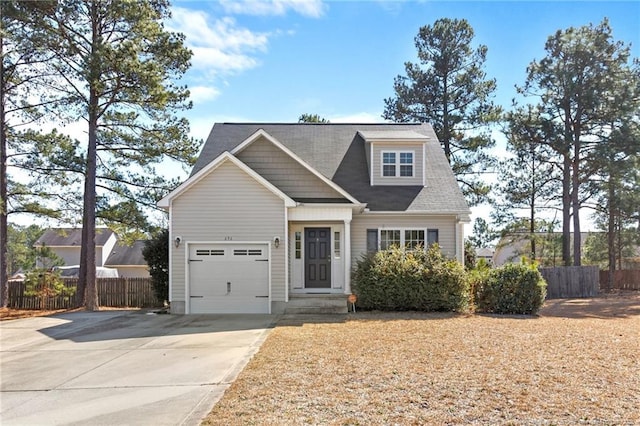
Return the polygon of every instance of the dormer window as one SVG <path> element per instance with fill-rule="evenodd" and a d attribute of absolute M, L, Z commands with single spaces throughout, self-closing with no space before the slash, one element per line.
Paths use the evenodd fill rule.
<path fill-rule="evenodd" d="M 382 151 L 382 177 L 414 177 L 414 152 L 406 151 Z"/>
<path fill-rule="evenodd" d="M 429 161 L 426 155 L 426 146 L 430 139 L 427 135 L 410 130 L 403 130 L 400 124 L 397 129 L 389 130 L 359 130 L 358 134 L 365 142 L 365 151 L 369 168 L 370 186 L 416 186 L 421 185 L 426 187 L 426 165 Z"/>

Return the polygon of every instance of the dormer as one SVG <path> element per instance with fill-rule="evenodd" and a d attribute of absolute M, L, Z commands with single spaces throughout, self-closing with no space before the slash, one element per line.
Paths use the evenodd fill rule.
<path fill-rule="evenodd" d="M 412 186 L 426 186 L 425 175 L 425 144 L 429 141 L 429 137 L 414 131 L 402 130 L 392 130 L 388 131 L 358 131 L 358 134 L 364 139 L 371 186 L 381 185 Z"/>

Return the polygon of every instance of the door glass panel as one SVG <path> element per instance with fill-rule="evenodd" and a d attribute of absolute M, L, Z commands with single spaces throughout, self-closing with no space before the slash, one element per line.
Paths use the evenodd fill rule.
<path fill-rule="evenodd" d="M 295 232 L 295 259 L 301 259 L 301 232 Z"/>

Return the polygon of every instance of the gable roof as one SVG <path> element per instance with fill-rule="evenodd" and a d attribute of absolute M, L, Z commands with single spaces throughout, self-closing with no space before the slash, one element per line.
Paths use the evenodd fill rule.
<path fill-rule="evenodd" d="M 285 147 L 302 161 L 333 182 L 361 203 L 366 203 L 370 211 L 411 211 L 438 214 L 469 214 L 470 210 L 461 192 L 432 127 L 428 124 L 405 123 L 379 124 L 247 123 L 215 123 L 191 174 L 193 178 L 224 152 L 232 152 L 252 135 L 261 129 Z M 422 142 L 426 136 L 425 148 L 427 157 L 426 166 L 426 186 L 371 186 L 363 135 L 378 136 L 409 135 Z"/>
<path fill-rule="evenodd" d="M 275 195 L 283 200 L 286 206 L 292 207 L 296 205 L 295 201 L 288 196 L 249 167 L 239 159 L 228 152 L 224 151 L 216 158 L 204 167 L 199 169 L 197 172 L 191 174 L 189 178 L 175 189 L 160 200 L 157 205 L 162 208 L 169 208 L 171 201 L 183 193 L 208 175 L 221 165 L 228 161 L 232 163 Z"/>
<path fill-rule="evenodd" d="M 129 246 L 118 241 L 112 250 L 104 265 L 107 266 L 147 266 L 147 264 L 142 253 L 144 247 L 146 242 L 145 240 L 136 240 Z"/>
<path fill-rule="evenodd" d="M 46 230 L 42 236 L 34 243 L 34 246 L 39 246 L 43 245 L 50 247 L 80 247 L 82 239 L 82 228 L 51 228 Z M 95 238 L 96 246 L 104 246 L 111 236 L 115 233 L 108 228 L 96 228 L 96 234 Z"/>
<path fill-rule="evenodd" d="M 274 145 L 310 173 L 315 176 L 332 189 L 344 197 L 347 201 L 356 204 L 360 203 L 352 196 L 338 185 L 312 167 L 272 136 L 264 131 L 263 129 L 258 129 L 257 131 L 230 152 L 235 155 L 240 152 L 260 138 L 264 138 Z"/>

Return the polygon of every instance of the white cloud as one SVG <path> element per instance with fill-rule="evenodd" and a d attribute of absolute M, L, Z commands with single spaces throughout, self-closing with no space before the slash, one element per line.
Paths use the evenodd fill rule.
<path fill-rule="evenodd" d="M 227 13 L 255 15 L 284 15 L 290 10 L 301 15 L 314 18 L 322 17 L 327 6 L 320 0 L 221 0 L 220 3 Z"/>
<path fill-rule="evenodd" d="M 213 20 L 206 12 L 177 7 L 172 7 L 172 19 L 167 24 L 171 31 L 183 33 L 186 37 L 186 45 L 193 51 L 192 64 L 192 69 L 212 75 L 223 73 L 238 72 L 256 67 L 259 62 L 250 54 L 266 51 L 270 34 L 255 32 L 245 28 L 239 27 L 234 19 L 230 17 Z"/>
<path fill-rule="evenodd" d="M 214 87 L 202 86 L 189 86 L 190 96 L 190 100 L 195 104 L 203 103 L 211 101 L 218 97 L 220 93 L 220 91 Z"/>

